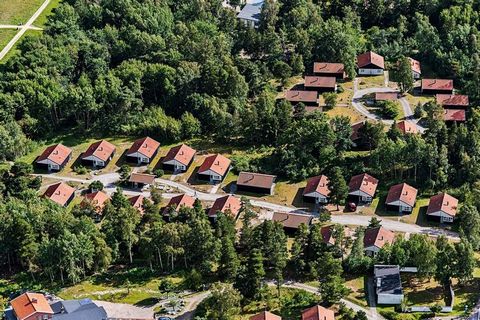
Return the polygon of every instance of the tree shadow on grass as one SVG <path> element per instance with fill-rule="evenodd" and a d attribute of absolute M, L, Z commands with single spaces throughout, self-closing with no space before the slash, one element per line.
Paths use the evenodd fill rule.
<path fill-rule="evenodd" d="M 142 307 L 151 307 L 155 305 L 160 300 L 157 298 L 151 297 L 139 301 L 134 304 L 135 306 Z"/>

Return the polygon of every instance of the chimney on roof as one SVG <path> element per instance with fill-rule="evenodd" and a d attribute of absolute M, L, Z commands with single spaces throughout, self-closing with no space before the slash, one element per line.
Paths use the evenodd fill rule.
<path fill-rule="evenodd" d="M 55 155 L 59 154 L 58 153 L 58 150 L 54 150 L 53 153 Z"/>
<path fill-rule="evenodd" d="M 220 165 L 219 161 L 217 159 L 215 162 L 215 165 Z"/>
<path fill-rule="evenodd" d="M 36 299 L 35 297 L 31 299 L 32 304 L 33 303 L 37 303 L 38 302 L 37 297 Z"/>
<path fill-rule="evenodd" d="M 60 195 L 61 194 L 60 190 L 57 190 L 55 193 L 55 194 Z"/>
<path fill-rule="evenodd" d="M 182 155 L 184 155 L 184 151 L 182 149 L 179 154 Z"/>
<path fill-rule="evenodd" d="M 379 240 L 383 240 L 381 241 L 385 240 L 383 239 L 383 235 L 381 235 L 379 239 Z"/>
<path fill-rule="evenodd" d="M 101 145 L 99 148 L 99 151 L 103 151 L 103 147 Z"/>
<path fill-rule="evenodd" d="M 144 145 L 144 148 L 147 148 L 148 146 L 146 142 Z"/>

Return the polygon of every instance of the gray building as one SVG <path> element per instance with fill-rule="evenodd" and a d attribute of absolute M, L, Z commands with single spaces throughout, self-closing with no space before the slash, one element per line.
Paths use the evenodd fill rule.
<path fill-rule="evenodd" d="M 374 283 L 376 291 L 378 304 L 386 304 L 390 305 L 401 304 L 403 297 L 403 293 L 399 266 L 395 265 L 374 265 Z"/>
<path fill-rule="evenodd" d="M 238 14 L 237 18 L 241 21 L 247 26 L 254 28 L 258 27 L 259 22 L 260 20 L 261 12 L 263 4 L 263 0 L 259 0 L 253 3 L 247 3 Z"/>
<path fill-rule="evenodd" d="M 88 299 L 81 300 L 74 300 L 58 301 L 50 305 L 54 313 L 52 320 L 107 320 L 107 314 L 104 308 L 96 305 L 92 300 Z"/>

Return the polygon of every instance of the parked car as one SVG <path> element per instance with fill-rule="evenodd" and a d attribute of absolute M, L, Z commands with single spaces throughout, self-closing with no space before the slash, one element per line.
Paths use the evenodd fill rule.
<path fill-rule="evenodd" d="M 355 212 L 357 209 L 357 204 L 353 202 L 349 202 L 348 204 L 347 202 L 347 207 L 350 212 Z"/>

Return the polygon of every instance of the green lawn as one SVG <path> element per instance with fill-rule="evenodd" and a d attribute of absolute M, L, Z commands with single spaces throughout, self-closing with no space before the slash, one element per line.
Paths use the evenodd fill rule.
<path fill-rule="evenodd" d="M 0 52 L 8 43 L 15 35 L 18 31 L 19 30 L 7 29 L 0 29 Z"/>
<path fill-rule="evenodd" d="M 36 11 L 40 7 L 44 0 L 2 0 L 0 3 L 0 24 L 24 24 Z"/>

